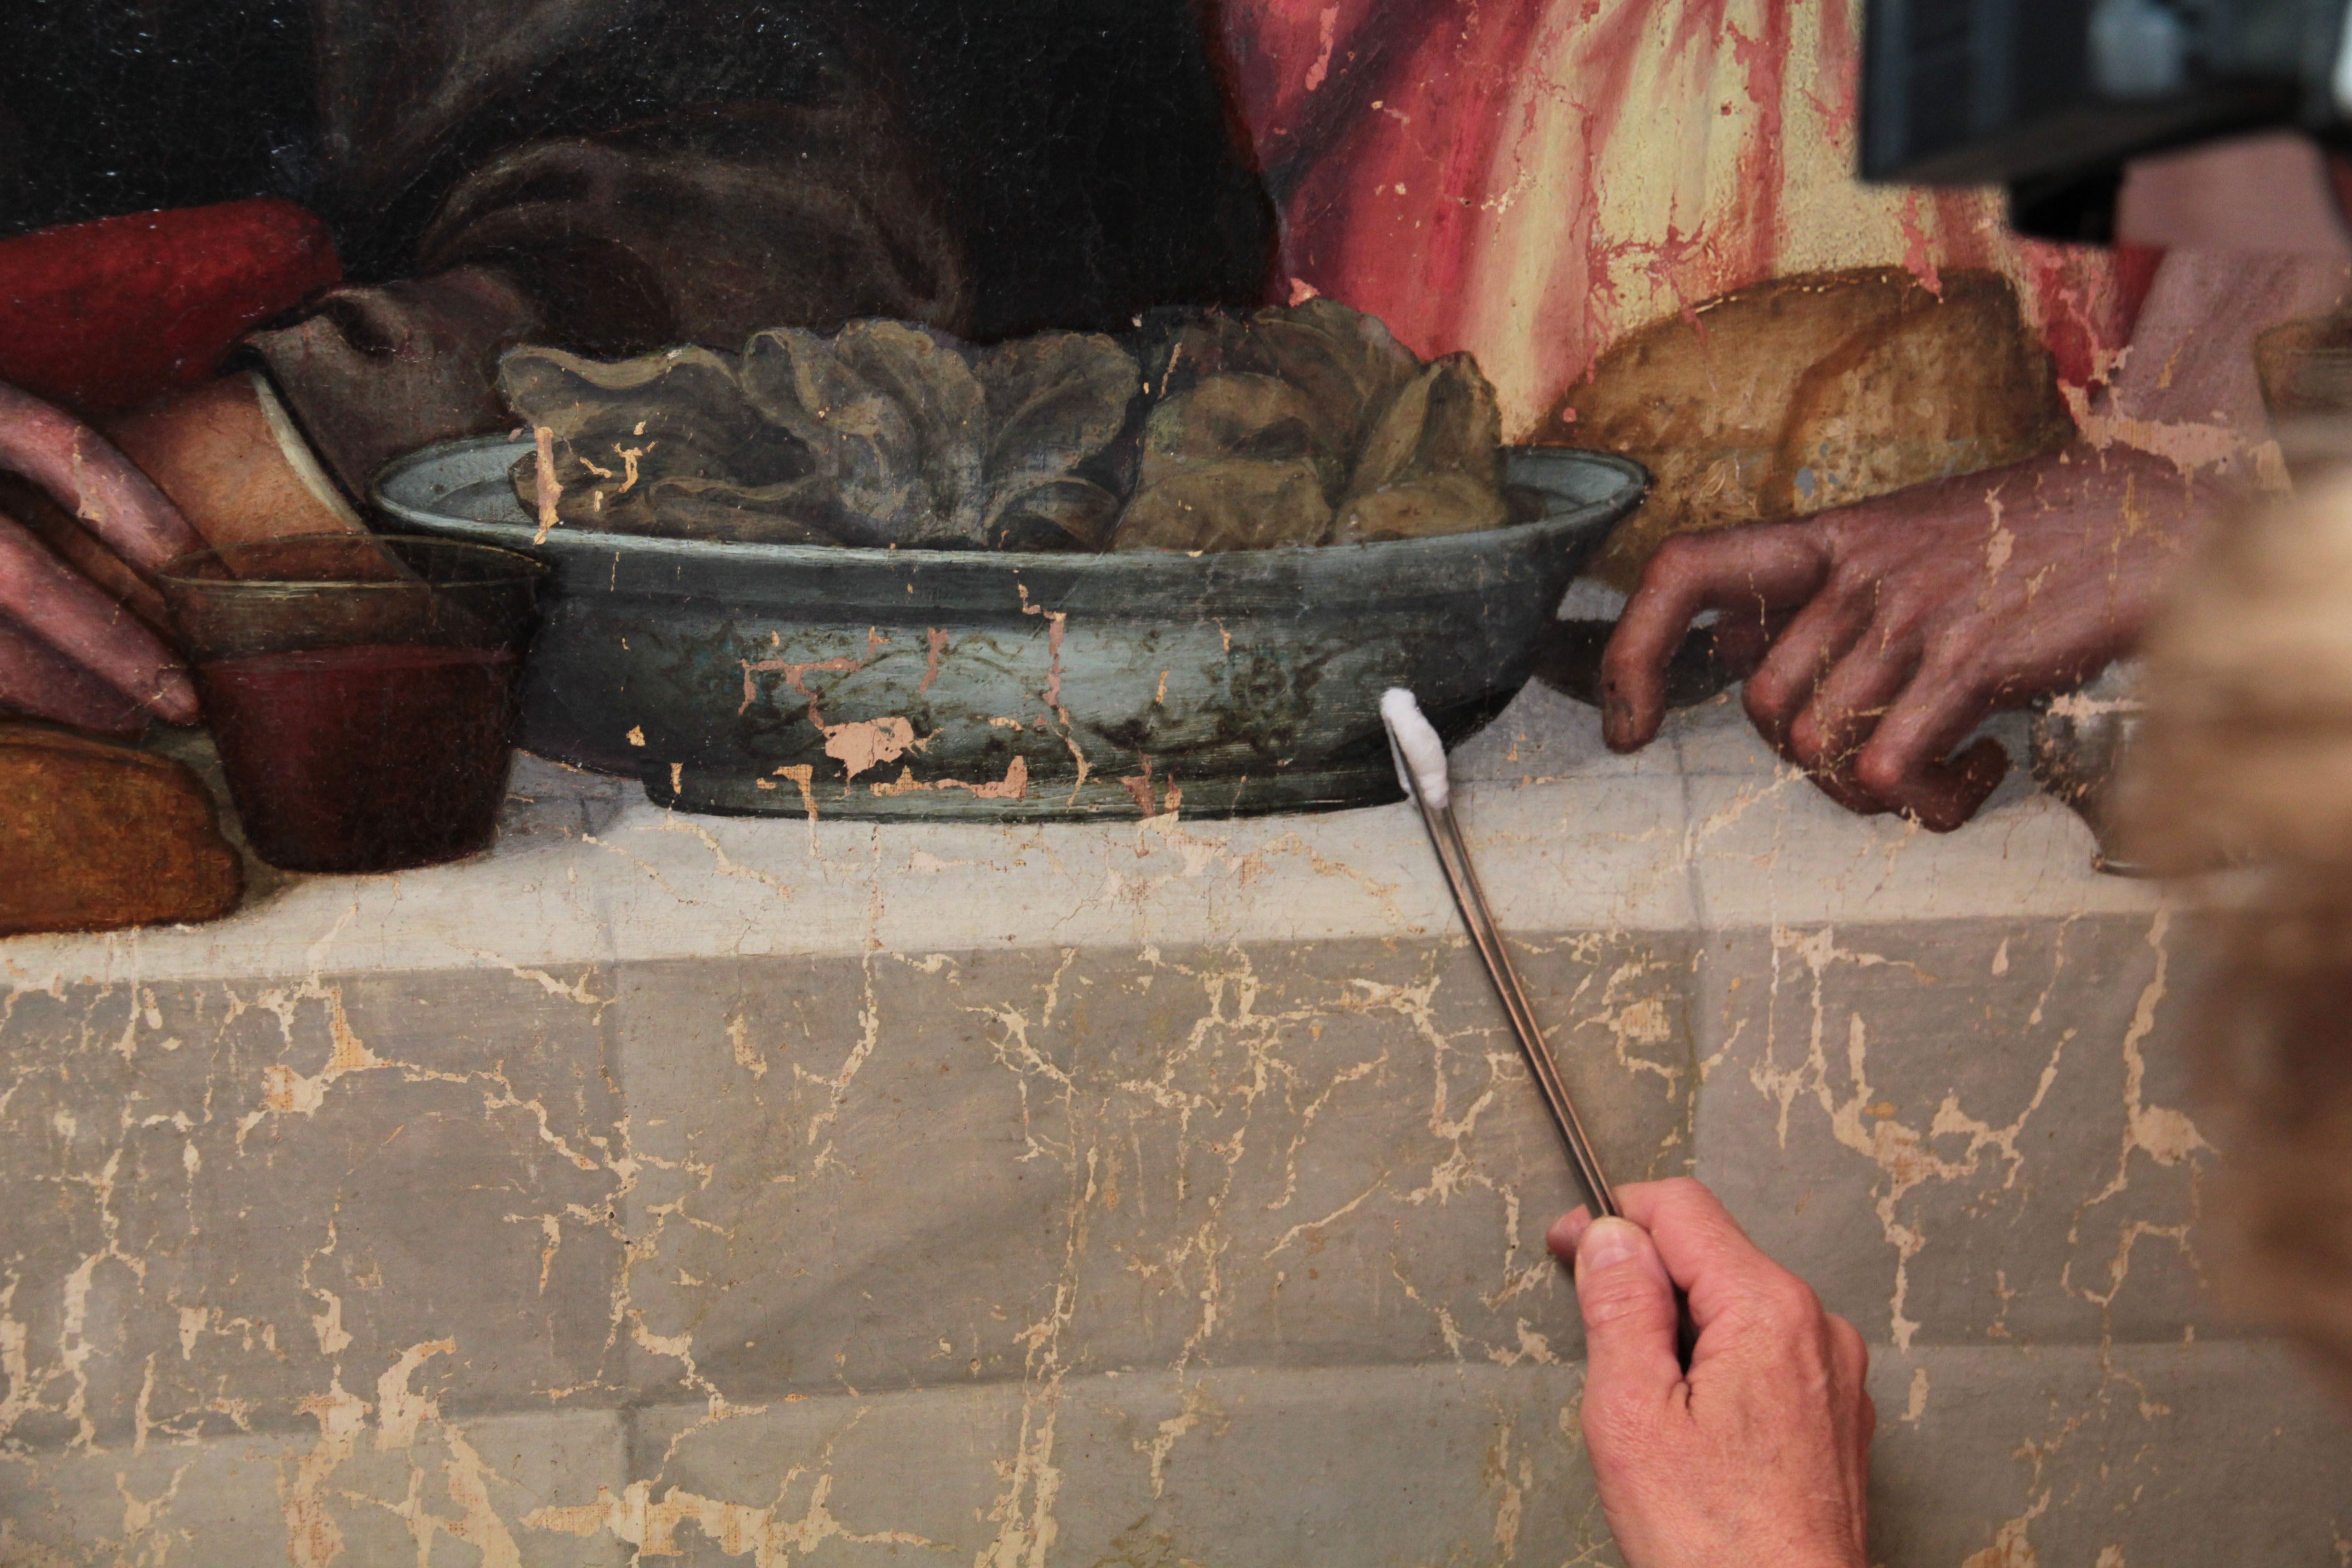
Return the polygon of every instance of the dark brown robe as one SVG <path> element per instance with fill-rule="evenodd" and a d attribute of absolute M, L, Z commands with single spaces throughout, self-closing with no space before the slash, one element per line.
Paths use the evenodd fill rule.
<path fill-rule="evenodd" d="M 1255 302 L 1265 288 L 1273 229 L 1261 186 L 1234 140 L 1197 18 L 1187 0 L 1026 0 L 1004 6 L 919 0 L 89 0 L 0 10 L 0 233 L 114 211 L 264 194 L 289 195 L 327 217 L 355 280 L 252 342 L 299 423 L 355 495 L 385 458 L 431 439 L 502 427 L 489 374 L 498 352 L 524 340 L 613 356 L 685 341 L 733 350 L 759 328 L 895 315 L 984 340 L 1048 327 L 1117 329 L 1154 304 Z"/>

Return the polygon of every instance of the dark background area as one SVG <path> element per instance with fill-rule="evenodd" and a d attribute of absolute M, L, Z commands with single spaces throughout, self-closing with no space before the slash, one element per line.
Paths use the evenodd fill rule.
<path fill-rule="evenodd" d="M 1273 254 L 1272 210 L 1229 121 L 1201 18 L 1188 0 L 898 0 L 827 5 L 758 0 L 647 0 L 580 44 L 520 62 L 415 163 L 391 195 L 348 190 L 328 141 L 331 123 L 366 123 L 369 106 L 326 105 L 321 62 L 341 49 L 395 61 L 381 89 L 428 94 L 435 83 L 398 76 L 404 35 L 429 38 L 435 20 L 467 9 L 522 10 L 499 0 L 387 0 L 334 21 L 316 0 L 8 0 L 0 6 L 0 235 L 118 213 L 276 194 L 301 203 L 329 220 L 351 275 L 370 281 L 405 275 L 419 235 L 451 184 L 491 153 L 540 138 L 615 131 L 702 103 L 804 100 L 833 69 L 851 68 L 884 86 L 935 163 L 976 283 L 973 334 L 984 339 L 1051 325 L 1115 330 L 1153 304 L 1258 301 Z"/>

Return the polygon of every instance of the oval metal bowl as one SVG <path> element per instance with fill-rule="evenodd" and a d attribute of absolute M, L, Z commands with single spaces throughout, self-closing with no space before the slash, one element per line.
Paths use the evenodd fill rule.
<path fill-rule="evenodd" d="M 1614 523 L 1639 504 L 1648 476 L 1629 459 L 1566 448 L 1512 449 L 1507 471 L 1530 520 L 1489 531 L 1413 541 L 1225 553 L 1036 554 L 740 544 L 554 529 L 541 543 L 508 477 L 530 446 L 494 437 L 440 445 L 396 460 L 378 478 L 374 504 L 404 529 L 526 549 L 553 566 L 526 677 L 522 745 L 560 762 L 639 777 L 655 801 L 698 812 L 820 814 L 866 819 L 1059 819 L 1184 813 L 1212 816 L 1360 806 L 1401 798 L 1376 710 L 1383 688 L 1408 685 L 1450 744 L 1477 729 L 1528 680 L 1537 641 L 1574 574 Z"/>

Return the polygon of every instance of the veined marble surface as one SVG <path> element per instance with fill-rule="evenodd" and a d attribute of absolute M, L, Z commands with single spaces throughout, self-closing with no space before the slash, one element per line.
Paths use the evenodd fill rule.
<path fill-rule="evenodd" d="M 606 963 L 729 953 L 830 954 L 1386 937 L 1416 941 L 1452 932 L 1456 920 L 1416 814 L 1409 805 L 1314 816 L 1200 822 L 1175 816 L 1128 824 L 882 826 L 825 820 L 820 784 L 815 820 L 701 817 L 656 808 L 634 784 L 521 759 L 505 833 L 492 853 L 457 865 L 383 877 L 289 879 L 258 892 L 234 920 L 101 936 L 16 939 L 0 946 L 0 976 L 21 984 L 169 979 Z M 1783 923 L 2136 912 L 2155 907 L 2151 888 L 2093 871 L 2091 838 L 2080 821 L 2016 773 L 1977 822 L 1955 836 L 1930 835 L 1897 818 L 1853 818 L 1769 753 L 1727 697 L 1675 718 L 1657 746 L 1629 758 L 1601 749 L 1592 710 L 1535 686 L 1454 759 L 1461 815 L 1504 924 L 1519 931 L 1739 929 Z"/>
<path fill-rule="evenodd" d="M 620 786 L 533 766 L 492 856 L 401 878 L 292 879 L 211 928 L 0 943 L 0 1167 L 14 1202 L 0 1227 L 0 1564 L 971 1563 L 977 1567 L 1613 1563 L 1575 1430 L 1581 1342 L 1571 1292 L 1540 1245 L 1573 1184 L 1407 807 L 1259 822 L 972 828 L 736 820 L 667 816 Z M 1459 757 L 1467 826 L 1567 1071 L 1620 1174 L 1696 1171 L 1873 1342 L 1882 1422 L 1874 1542 L 1880 1561 L 1969 1568 L 2335 1562 L 2352 1529 L 2352 1437 L 2290 1352 L 2238 1327 L 2217 1290 L 2228 1256 L 2206 1215 L 2221 1161 L 2185 1096 L 2194 927 L 2144 886 L 2092 873 L 2088 834 L 2020 778 L 1958 835 L 1848 817 L 1769 760 L 1727 703 L 1697 711 L 1640 758 L 1601 753 L 1589 710 L 1534 691 Z"/>

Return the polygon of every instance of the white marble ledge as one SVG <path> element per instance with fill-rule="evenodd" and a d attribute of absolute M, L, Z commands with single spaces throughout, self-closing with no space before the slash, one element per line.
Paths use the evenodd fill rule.
<path fill-rule="evenodd" d="M 998 826 L 703 817 L 661 811 L 630 787 L 530 763 L 518 771 L 516 822 L 490 854 L 455 866 L 374 878 L 296 878 L 254 897 L 238 915 L 203 926 L 0 942 L 0 984 L 15 986 L 486 967 L 553 973 L 597 963 L 727 954 L 922 954 L 1009 946 L 1150 946 L 1430 936 L 1457 928 L 1417 816 L 1406 805 L 1271 819 Z M 1608 755 L 1591 735 L 1591 711 L 1548 694 L 1529 695 L 1458 754 L 1462 816 L 1501 919 L 1515 932 L 1706 930 L 1966 918 L 2003 920 L 2152 910 L 2155 889 L 2093 872 L 2091 838 L 2077 818 L 2019 778 L 1961 832 L 1938 837 L 1895 819 L 1849 816 L 1774 761 L 1723 704 L 1680 717 L 1659 745 L 1633 759 Z"/>

